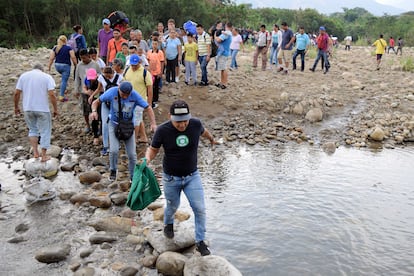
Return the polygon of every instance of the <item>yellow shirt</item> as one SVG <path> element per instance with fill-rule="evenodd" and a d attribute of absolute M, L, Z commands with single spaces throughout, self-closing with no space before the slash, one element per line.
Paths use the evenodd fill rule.
<path fill-rule="evenodd" d="M 147 87 L 153 85 L 152 81 L 152 77 L 148 69 L 147 72 L 146 77 L 144 83 L 144 66 L 140 65 L 137 70 L 133 71 L 132 67 L 129 67 L 129 68 L 123 79 L 127 81 L 131 82 L 132 85 L 134 90 L 138 92 L 146 101 L 147 99 Z"/>
<path fill-rule="evenodd" d="M 384 54 L 385 52 L 385 50 L 387 46 L 387 42 L 383 39 L 382 38 L 377 40 L 376 40 L 373 45 L 376 46 L 376 54 Z"/>
<path fill-rule="evenodd" d="M 194 62 L 196 62 L 198 57 L 197 58 L 198 45 L 194 42 L 190 43 L 185 43 L 184 45 L 185 57 L 185 61 Z"/>

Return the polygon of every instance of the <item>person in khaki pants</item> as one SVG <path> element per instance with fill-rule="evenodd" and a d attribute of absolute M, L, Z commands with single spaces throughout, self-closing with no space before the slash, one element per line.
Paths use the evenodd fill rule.
<path fill-rule="evenodd" d="M 269 48 L 271 41 L 271 36 L 267 30 L 266 32 L 266 27 L 265 25 L 261 25 L 259 34 L 258 35 L 258 39 L 256 45 L 256 50 L 254 54 L 253 61 L 253 67 L 257 69 L 258 63 L 258 56 L 261 55 L 262 63 L 262 70 L 266 70 L 267 56 L 267 52 Z"/>

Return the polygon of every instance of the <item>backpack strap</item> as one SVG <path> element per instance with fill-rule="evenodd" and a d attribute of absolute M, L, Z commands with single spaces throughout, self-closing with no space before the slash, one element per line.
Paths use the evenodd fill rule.
<path fill-rule="evenodd" d="M 143 75 L 144 81 L 145 87 L 146 85 L 146 81 L 147 71 L 144 67 Z"/>

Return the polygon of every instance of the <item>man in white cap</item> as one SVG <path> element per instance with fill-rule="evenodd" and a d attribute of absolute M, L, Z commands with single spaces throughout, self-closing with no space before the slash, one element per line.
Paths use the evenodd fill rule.
<path fill-rule="evenodd" d="M 111 26 L 111 21 L 107 18 L 106 18 L 102 20 L 102 22 L 103 28 L 98 31 L 97 44 L 98 49 L 99 47 L 99 56 L 106 64 L 107 60 L 108 42 L 108 41 L 113 38 L 113 31 L 110 26 Z"/>
<path fill-rule="evenodd" d="M 206 215 L 204 199 L 204 193 L 201 178 L 197 166 L 197 154 L 200 136 L 209 139 L 212 145 L 217 144 L 214 138 L 208 130 L 204 128 L 200 120 L 191 117 L 188 104 L 181 100 L 177 100 L 170 106 L 170 120 L 165 122 L 158 127 L 154 135 L 151 145 L 147 150 L 145 156 L 148 163 L 155 158 L 162 145 L 164 149 L 163 168 L 163 185 L 166 202 L 166 207 L 164 213 L 164 235 L 170 239 L 174 238 L 174 215 L 180 204 L 180 195 L 183 190 L 187 198 L 193 211 L 195 219 L 195 236 L 196 248 L 202 256 L 209 255 L 210 251 L 204 242 L 206 229 Z"/>
<path fill-rule="evenodd" d="M 134 134 L 133 117 L 134 109 L 138 106 L 146 110 L 151 121 L 151 130 L 155 132 L 156 126 L 155 117 L 152 108 L 133 88 L 131 82 L 122 82 L 119 87 L 113 87 L 109 89 L 92 103 L 92 112 L 90 116 L 90 120 L 97 120 L 98 118 L 97 107 L 103 102 L 110 102 L 110 122 L 108 123 L 109 131 L 109 142 L 110 150 L 109 154 L 110 164 L 110 172 L 109 181 L 115 181 L 117 176 L 118 155 L 119 151 L 120 141 L 124 141 L 129 163 L 128 167 L 130 174 L 130 178 L 132 181 L 135 165 L 137 160 L 136 151 L 136 146 Z M 125 131 L 122 136 L 118 134 L 118 126 L 121 126 L 121 121 L 126 122 L 125 127 L 121 131 Z"/>

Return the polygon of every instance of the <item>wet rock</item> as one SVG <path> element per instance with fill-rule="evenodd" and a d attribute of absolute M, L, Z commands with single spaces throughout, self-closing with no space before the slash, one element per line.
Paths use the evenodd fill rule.
<path fill-rule="evenodd" d="M 94 182 L 98 182 L 100 181 L 102 176 L 101 175 L 99 172 L 93 171 L 87 171 L 89 172 L 84 172 L 79 175 L 79 179 L 82 184 L 93 184 Z"/>
<path fill-rule="evenodd" d="M 62 246 L 57 246 L 47 247 L 43 248 L 36 252 L 35 257 L 37 261 L 44 263 L 52 263 L 59 262 L 65 260 L 70 253 L 70 249 L 71 249 L 70 245 L 60 245 Z"/>
<path fill-rule="evenodd" d="M 323 151 L 328 154 L 332 154 L 335 153 L 336 149 L 336 143 L 334 142 L 326 142 L 328 143 L 324 143 L 322 146 Z"/>
<path fill-rule="evenodd" d="M 184 268 L 184 276 L 200 275 L 207 276 L 242 276 L 241 272 L 225 259 L 219 256 L 210 255 L 202 257 L 194 256 L 187 261 Z"/>
<path fill-rule="evenodd" d="M 120 271 L 120 275 L 123 276 L 134 276 L 138 273 L 138 269 L 134 267 L 128 266 L 127 267 L 123 267 Z"/>
<path fill-rule="evenodd" d="M 91 244 L 101 244 L 105 242 L 109 242 L 110 243 L 116 241 L 118 238 L 113 235 L 114 234 L 109 234 L 105 232 L 98 232 L 89 237 L 89 240 Z"/>
<path fill-rule="evenodd" d="M 94 252 L 94 248 L 85 248 L 81 250 L 79 254 L 81 258 L 85 258 L 89 256 Z"/>
<path fill-rule="evenodd" d="M 101 249 L 106 250 L 113 248 L 112 247 L 112 245 L 110 243 L 106 242 L 105 242 L 101 244 L 100 247 Z"/>
<path fill-rule="evenodd" d="M 181 222 L 188 220 L 191 216 L 191 215 L 185 212 L 181 211 L 178 210 L 175 214 L 175 219 Z M 163 221 L 164 217 L 164 208 L 159 208 L 154 211 L 153 212 L 153 218 L 154 220 Z"/>
<path fill-rule="evenodd" d="M 128 235 L 126 238 L 126 240 L 128 243 L 136 245 L 139 244 L 143 243 L 143 238 L 135 235 Z"/>
<path fill-rule="evenodd" d="M 385 136 L 385 134 L 382 128 L 378 127 L 377 127 L 373 129 L 369 136 L 372 140 L 381 142 L 382 141 L 384 140 Z"/>
<path fill-rule="evenodd" d="M 102 157 L 97 157 L 92 160 L 92 165 L 95 166 L 106 166 L 108 162 L 106 158 Z"/>
<path fill-rule="evenodd" d="M 69 269 L 72 271 L 76 271 L 77 270 L 81 267 L 81 263 L 76 261 L 77 262 L 74 262 L 69 265 Z"/>
<path fill-rule="evenodd" d="M 157 209 L 161 208 L 165 205 L 162 203 L 158 202 L 155 202 L 151 203 L 148 207 L 147 205 L 147 209 L 148 209 L 152 211 L 156 210 Z"/>
<path fill-rule="evenodd" d="M 81 193 L 73 195 L 70 199 L 70 202 L 73 204 L 82 204 L 89 201 L 89 195 L 87 194 Z"/>
<path fill-rule="evenodd" d="M 93 206 L 100 208 L 108 208 L 112 206 L 112 202 L 110 198 L 107 196 L 93 196 L 89 198 L 89 203 Z"/>
<path fill-rule="evenodd" d="M 78 164 L 74 162 L 70 162 L 68 163 L 62 164 L 60 167 L 61 170 L 64 171 L 68 172 L 69 171 L 73 171 L 75 167 Z"/>
<path fill-rule="evenodd" d="M 47 148 L 46 154 L 54 158 L 59 158 L 60 154 L 61 154 L 62 150 L 59 146 L 53 145 L 52 144 L 48 150 Z M 39 153 L 41 152 L 41 148 L 39 144 L 38 149 Z"/>
<path fill-rule="evenodd" d="M 174 252 L 164 252 L 157 258 L 156 267 L 158 271 L 159 272 L 165 274 L 174 276 L 178 276 L 183 275 L 184 266 L 187 260 L 187 258 L 181 254 Z"/>
<path fill-rule="evenodd" d="M 106 187 L 101 183 L 100 182 L 98 183 L 94 182 L 96 183 L 92 184 L 91 188 L 94 190 L 102 190 Z"/>
<path fill-rule="evenodd" d="M 130 188 L 131 184 L 129 181 L 124 181 L 120 183 L 119 184 L 119 189 L 124 192 L 128 192 Z"/>
<path fill-rule="evenodd" d="M 73 275 L 74 276 L 94 276 L 95 274 L 95 269 L 91 267 L 84 267 L 76 271 Z"/>
<path fill-rule="evenodd" d="M 54 158 L 52 158 L 49 160 L 45 162 L 41 162 L 40 159 L 31 158 L 24 163 L 24 167 L 26 171 L 26 174 L 30 176 L 38 176 L 40 175 L 46 178 L 54 177 L 57 173 L 59 168 L 59 163 L 58 159 Z"/>
<path fill-rule="evenodd" d="M 89 224 L 91 226 L 96 230 L 99 231 L 116 232 L 131 233 L 131 226 L 137 225 L 136 224 L 134 220 L 130 218 L 120 217 L 109 217 L 107 218 L 103 218 Z"/>
<path fill-rule="evenodd" d="M 145 267 L 151 268 L 154 267 L 157 259 L 157 257 L 153 255 L 147 255 L 145 256 L 141 259 L 140 259 L 139 263 L 143 265 Z"/>
<path fill-rule="evenodd" d="M 302 115 L 304 111 L 304 109 L 301 103 L 296 104 L 293 108 L 292 112 L 294 113 L 292 114 L 301 115 Z"/>
<path fill-rule="evenodd" d="M 132 210 L 128 208 L 123 210 L 122 211 L 120 214 L 121 217 L 128 218 L 134 218 L 136 216 L 137 212 Z"/>
<path fill-rule="evenodd" d="M 114 192 L 116 193 L 112 193 L 109 195 L 110 199 L 114 205 L 118 206 L 125 205 L 126 201 L 127 201 L 128 193 L 120 193 Z"/>
<path fill-rule="evenodd" d="M 30 227 L 29 228 L 29 224 L 25 223 L 22 223 L 18 224 L 15 228 L 15 232 L 18 233 L 22 233 L 28 231 Z"/>
<path fill-rule="evenodd" d="M 59 198 L 62 200 L 66 200 L 70 199 L 74 194 L 75 196 L 75 192 L 71 191 L 66 191 L 68 192 L 60 192 L 59 194 Z"/>
<path fill-rule="evenodd" d="M 175 229 L 175 235 L 173 239 L 169 239 L 164 236 L 163 231 L 157 231 L 153 230 L 146 233 L 146 237 L 148 241 L 154 249 L 161 253 L 168 251 L 176 252 L 180 250 L 191 246 L 195 244 L 194 237 L 194 230 L 181 224 L 173 226 L 177 229 Z"/>
<path fill-rule="evenodd" d="M 20 243 L 28 240 L 24 237 L 19 235 L 20 236 L 16 236 L 11 238 L 6 241 L 9 243 L 13 243 L 15 244 Z"/>
<path fill-rule="evenodd" d="M 321 109 L 319 108 L 312 108 L 312 109 L 308 111 L 305 117 L 305 119 L 311 122 L 315 122 L 322 121 L 323 117 L 323 113 Z"/>

